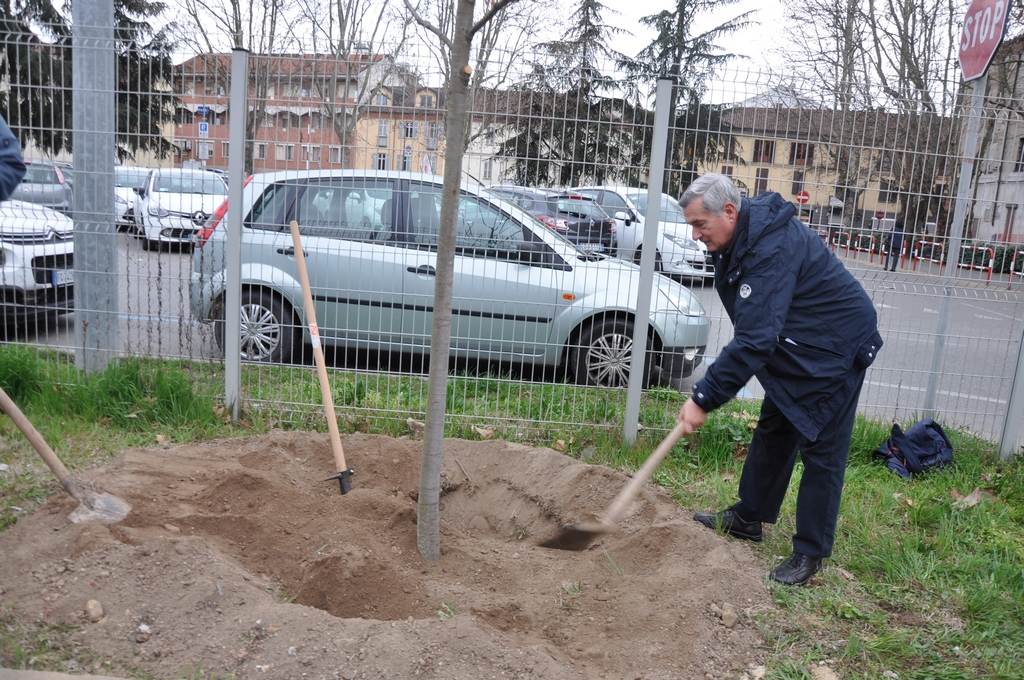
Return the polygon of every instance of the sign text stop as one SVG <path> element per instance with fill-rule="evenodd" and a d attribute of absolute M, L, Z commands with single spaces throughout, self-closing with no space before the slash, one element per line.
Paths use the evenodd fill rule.
<path fill-rule="evenodd" d="M 1010 4 L 1009 0 L 972 0 L 965 16 L 959 51 L 959 58 L 965 81 L 971 81 L 984 75 L 995 53 L 1002 41 L 1005 33 Z"/>

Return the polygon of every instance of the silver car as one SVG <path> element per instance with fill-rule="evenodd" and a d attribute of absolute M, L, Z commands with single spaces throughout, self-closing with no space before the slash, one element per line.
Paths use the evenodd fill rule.
<path fill-rule="evenodd" d="M 19 187 L 10 198 L 40 205 L 69 215 L 73 206 L 73 187 L 70 174 L 70 166 L 65 163 L 37 160 L 26 160 L 26 173 Z"/>
<path fill-rule="evenodd" d="M 433 316 L 441 183 L 437 177 L 404 172 L 318 171 L 259 174 L 244 188 L 241 259 L 241 350 L 244 361 L 289 362 L 309 340 L 289 223 L 293 220 L 300 224 L 321 343 L 342 347 L 428 354 Z M 618 387 L 626 385 L 634 338 L 633 327 L 641 272 L 636 266 L 580 250 L 524 211 L 476 186 L 463 185 L 458 209 L 451 339 L 453 357 L 557 367 L 578 384 Z M 708 337 L 709 319 L 697 299 L 682 284 L 656 276 L 651 305 L 647 382 L 662 385 L 689 375 L 701 361 Z M 195 318 L 216 324 L 219 347 L 224 348 L 226 211 L 218 210 L 196 238 L 190 287 L 191 308 Z M 353 194 L 381 198 L 380 221 L 366 219 L 365 207 L 349 215 Z"/>

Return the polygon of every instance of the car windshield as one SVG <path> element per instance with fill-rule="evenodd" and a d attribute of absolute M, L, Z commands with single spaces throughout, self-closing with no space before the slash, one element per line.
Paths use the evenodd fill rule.
<path fill-rule="evenodd" d="M 226 186 L 223 180 L 214 174 L 203 175 L 170 174 L 164 173 L 157 177 L 154 186 L 154 190 L 161 193 L 198 194 L 221 196 L 226 196 L 227 192 Z"/>
<path fill-rule="evenodd" d="M 144 185 L 148 170 L 143 168 L 129 168 L 117 168 L 115 171 L 115 183 L 117 187 L 123 187 L 132 188 Z"/>
<path fill-rule="evenodd" d="M 659 217 L 659 221 L 677 223 L 687 223 L 682 208 L 675 199 L 666 194 L 661 194 L 661 209 Z M 627 196 L 637 207 L 640 212 L 646 215 L 647 209 L 647 202 L 648 192 L 645 190 L 632 192 L 628 192 Z"/>

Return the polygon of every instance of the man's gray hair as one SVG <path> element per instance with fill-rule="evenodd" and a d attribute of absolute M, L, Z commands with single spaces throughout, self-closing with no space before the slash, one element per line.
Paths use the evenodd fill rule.
<path fill-rule="evenodd" d="M 696 199 L 701 198 L 703 208 L 706 212 L 716 216 L 721 216 L 725 205 L 731 202 L 738 210 L 741 206 L 741 195 L 729 176 L 712 173 L 708 173 L 693 181 L 678 200 L 683 209 Z"/>

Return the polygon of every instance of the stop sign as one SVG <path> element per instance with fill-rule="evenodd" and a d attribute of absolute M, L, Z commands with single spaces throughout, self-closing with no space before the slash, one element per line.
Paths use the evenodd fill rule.
<path fill-rule="evenodd" d="M 1010 7 L 1010 0 L 972 0 L 965 16 L 959 51 L 959 57 L 964 79 L 969 82 L 984 75 L 996 51 L 1003 39 Z"/>
<path fill-rule="evenodd" d="M 801 191 L 796 194 L 796 201 L 801 204 L 805 204 L 809 202 L 810 196 L 807 191 Z"/>

